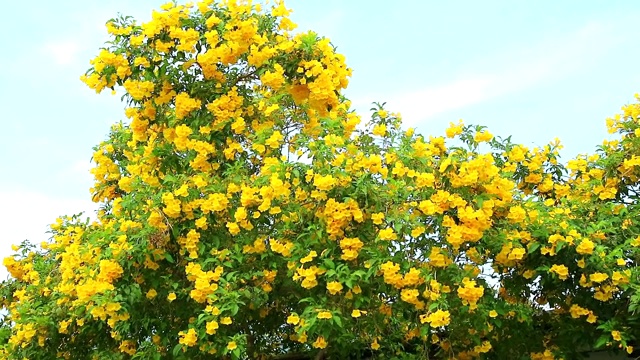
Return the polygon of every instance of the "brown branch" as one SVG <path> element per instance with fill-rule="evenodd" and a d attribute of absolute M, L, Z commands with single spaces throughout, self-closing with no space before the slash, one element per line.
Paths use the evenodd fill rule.
<path fill-rule="evenodd" d="M 254 337 L 252 334 L 248 334 L 247 337 L 247 349 L 246 353 L 249 359 L 252 360 L 254 359 L 255 344 Z"/>
<path fill-rule="evenodd" d="M 315 356 L 315 360 L 324 360 L 326 355 L 326 349 L 323 349 Z"/>

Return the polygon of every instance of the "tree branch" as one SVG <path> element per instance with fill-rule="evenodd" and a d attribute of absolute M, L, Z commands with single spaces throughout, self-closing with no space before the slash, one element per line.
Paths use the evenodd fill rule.
<path fill-rule="evenodd" d="M 322 349 L 321 351 L 317 353 L 314 360 L 324 360 L 326 353 L 326 349 Z"/>

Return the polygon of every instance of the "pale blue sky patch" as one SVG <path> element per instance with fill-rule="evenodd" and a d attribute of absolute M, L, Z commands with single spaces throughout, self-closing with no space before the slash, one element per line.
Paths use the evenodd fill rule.
<path fill-rule="evenodd" d="M 294 9 L 293 18 L 300 30 L 311 29 L 330 38 L 355 71 L 347 93 L 364 116 L 374 101 L 388 103 L 388 110 L 402 113 L 406 123 L 426 135 L 442 135 L 449 122 L 464 118 L 465 122 L 487 125 L 493 134 L 513 137 L 514 141 L 530 146 L 543 145 L 558 136 L 566 146 L 563 157 L 567 159 L 579 153 L 591 152 L 607 136 L 604 119 L 614 114 L 640 90 L 640 72 L 637 68 L 640 7 L 639 1 L 530 1 L 526 0 L 462 1 L 387 1 L 291 0 L 286 4 Z M 92 178 L 88 171 L 93 146 L 105 138 L 111 124 L 124 119 L 122 103 L 107 92 L 97 95 L 78 80 L 107 38 L 104 23 L 119 12 L 144 21 L 164 2 L 150 0 L 128 1 L 69 0 L 64 2 L 6 2 L 2 12 L 9 15 L 0 24 L 2 56 L 0 60 L 1 151 L 0 176 L 0 257 L 7 256 L 11 243 L 18 243 L 26 237 L 37 243 L 45 239 L 44 229 L 59 215 L 95 209 L 89 194 Z"/>

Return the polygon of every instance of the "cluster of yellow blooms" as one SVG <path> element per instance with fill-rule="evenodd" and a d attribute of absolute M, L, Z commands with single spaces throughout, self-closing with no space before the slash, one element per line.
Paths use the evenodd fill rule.
<path fill-rule="evenodd" d="M 0 344 L 0 358 L 82 358 L 157 358 L 217 354 L 231 358 L 267 358 L 285 351 L 302 352 L 325 350 L 339 359 L 350 346 L 396 355 L 403 348 L 443 358 L 472 359 L 491 353 L 497 358 L 560 359 L 578 346 L 553 335 L 568 322 L 573 330 L 594 324 L 594 330 L 585 336 L 569 333 L 589 346 L 596 342 L 633 352 L 628 342 L 637 333 L 628 315 L 632 290 L 637 289 L 640 230 L 634 190 L 640 176 L 640 105 L 628 105 L 622 115 L 607 121 L 611 132 L 621 134 L 621 140 L 605 142 L 598 154 L 570 160 L 566 169 L 557 162 L 559 142 L 533 149 L 495 138 L 487 129 L 453 122 L 442 137 L 426 137 L 401 128 L 401 118 L 378 105 L 365 125 L 342 94 L 351 72 L 329 41 L 311 32 L 294 34 L 288 10 L 281 1 L 266 9 L 247 0 L 203 1 L 193 5 L 166 4 L 141 26 L 126 17 L 107 23 L 112 45 L 99 53 L 83 80 L 93 90 L 123 87 L 129 102 L 125 112 L 128 123 L 113 126 L 108 140 L 95 147 L 93 200 L 102 204 L 97 221 L 88 224 L 75 217 L 62 218 L 51 226 L 53 237 L 36 251 L 25 245 L 3 262 L 14 280 L 0 298 L 11 323 L 7 345 Z M 448 138 L 462 145 L 450 146 Z"/>

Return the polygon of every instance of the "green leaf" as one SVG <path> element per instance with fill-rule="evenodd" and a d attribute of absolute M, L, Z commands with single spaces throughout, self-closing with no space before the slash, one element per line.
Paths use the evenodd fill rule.
<path fill-rule="evenodd" d="M 601 335 L 596 342 L 594 346 L 594 349 L 599 349 L 603 347 L 609 340 L 609 336 L 607 335 Z"/>
<path fill-rule="evenodd" d="M 178 356 L 178 355 L 182 349 L 182 344 L 176 344 L 173 349 L 172 354 L 173 352 L 174 357 Z"/>
<path fill-rule="evenodd" d="M 239 309 L 239 308 L 238 304 L 235 304 L 235 303 L 230 306 L 230 310 L 232 315 L 236 315 L 238 313 Z"/>
<path fill-rule="evenodd" d="M 334 323 L 335 323 L 341 328 L 343 327 L 342 320 L 339 316 L 334 316 L 333 319 Z"/>
<path fill-rule="evenodd" d="M 335 264 L 331 259 L 325 258 L 323 261 L 323 263 L 327 268 L 328 269 L 335 269 Z"/>

